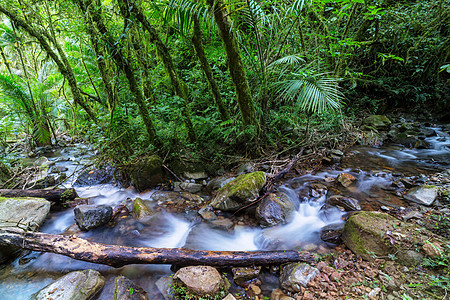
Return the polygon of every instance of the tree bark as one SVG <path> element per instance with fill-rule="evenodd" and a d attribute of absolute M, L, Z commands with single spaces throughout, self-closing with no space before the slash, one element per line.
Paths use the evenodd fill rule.
<path fill-rule="evenodd" d="M 236 37 L 232 29 L 231 22 L 228 16 L 228 12 L 224 3 L 220 0 L 207 0 L 208 4 L 213 10 L 216 23 L 218 27 L 220 35 L 224 45 L 228 61 L 229 72 L 236 90 L 237 98 L 244 125 L 253 125 L 257 126 L 259 131 L 258 123 L 251 93 L 241 56 L 240 51 Z"/>
<path fill-rule="evenodd" d="M 179 248 L 162 248 L 130 247 L 115 245 L 109 245 L 87 241 L 87 240 L 74 236 L 68 236 L 30 232 L 23 232 L 19 230 L 5 229 L 7 230 L 0 230 L 0 245 L 9 246 L 13 246 L 33 251 L 50 252 L 67 256 L 79 260 L 112 266 L 117 268 L 131 264 L 174 264 L 180 266 L 205 265 L 225 267 L 234 266 L 243 266 L 277 264 L 298 261 L 311 262 L 314 260 L 313 255 L 307 252 L 299 252 L 294 250 L 280 251 L 212 251 L 194 250 Z"/>
<path fill-rule="evenodd" d="M 220 114 L 222 122 L 229 119 L 228 111 L 224 104 L 217 84 L 215 80 L 210 66 L 207 60 L 203 47 L 201 40 L 201 34 L 200 25 L 197 17 L 194 18 L 194 23 L 192 41 L 198 58 L 202 69 L 208 81 L 210 88 L 212 94 L 217 108 Z"/>
<path fill-rule="evenodd" d="M 60 189 L 48 190 L 38 189 L 32 190 L 10 189 L 0 189 L 0 197 L 32 197 L 43 198 L 49 201 L 56 202 L 62 202 L 74 200 L 78 196 L 74 188 L 68 189 Z"/>

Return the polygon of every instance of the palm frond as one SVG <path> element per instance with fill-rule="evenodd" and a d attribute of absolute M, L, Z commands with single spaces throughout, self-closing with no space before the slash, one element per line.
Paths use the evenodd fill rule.
<path fill-rule="evenodd" d="M 281 58 L 275 61 L 268 65 L 268 67 L 269 69 L 278 66 L 282 65 L 287 66 L 295 66 L 300 65 L 300 64 L 305 62 L 305 61 L 300 55 L 296 54 L 291 54 L 293 55 L 288 55 Z"/>
<path fill-rule="evenodd" d="M 181 35 L 186 35 L 193 23 L 193 18 L 203 19 L 204 21 L 208 18 L 211 18 L 211 14 L 209 13 L 208 8 L 203 5 L 199 2 L 191 0 L 170 0 L 164 13 L 166 22 L 171 19 L 175 19 L 178 24 Z"/>

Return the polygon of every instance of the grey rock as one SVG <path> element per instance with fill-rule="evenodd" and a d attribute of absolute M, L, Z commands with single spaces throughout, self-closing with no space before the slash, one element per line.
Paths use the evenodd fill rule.
<path fill-rule="evenodd" d="M 342 233 L 344 225 L 344 223 L 338 223 L 334 224 L 330 224 L 323 227 L 320 232 L 320 237 L 323 241 L 335 244 L 338 244 L 342 242 Z"/>
<path fill-rule="evenodd" d="M 115 283 L 114 300 L 148 300 L 149 298 L 146 291 L 124 276 L 120 276 L 115 279 Z"/>
<path fill-rule="evenodd" d="M 260 273 L 261 269 L 260 265 L 259 267 L 242 267 L 232 268 L 233 277 L 233 281 L 239 286 L 243 286 L 245 282 L 253 279 L 258 277 Z"/>
<path fill-rule="evenodd" d="M 357 211 L 361 210 L 361 206 L 359 204 L 358 200 L 355 199 L 350 197 L 346 197 L 339 195 L 334 195 L 329 197 L 326 201 L 327 204 L 334 206 L 338 206 L 344 208 L 345 211 Z"/>
<path fill-rule="evenodd" d="M 201 217 L 205 220 L 208 221 L 212 221 L 217 219 L 217 215 L 214 212 L 213 208 L 209 205 L 205 205 L 205 206 L 201 208 L 198 212 Z"/>
<path fill-rule="evenodd" d="M 68 168 L 63 166 L 53 166 L 50 171 L 52 173 L 60 173 L 68 171 Z"/>
<path fill-rule="evenodd" d="M 419 204 L 428 206 L 432 204 L 436 199 L 438 195 L 438 187 L 436 186 L 427 185 L 424 185 L 410 189 L 406 195 L 404 195 L 404 198 L 409 201 L 411 201 Z"/>
<path fill-rule="evenodd" d="M 381 115 L 372 115 L 363 120 L 363 124 L 367 126 L 375 128 L 377 130 L 389 130 L 392 122 L 385 116 Z"/>
<path fill-rule="evenodd" d="M 398 254 L 399 258 L 399 262 L 404 265 L 411 266 L 415 266 L 420 264 L 423 262 L 424 256 L 420 253 L 413 250 L 408 250 L 404 252 L 401 252 Z"/>
<path fill-rule="evenodd" d="M 318 269 L 311 266 L 305 263 L 292 263 L 283 267 L 280 278 L 281 287 L 285 290 L 296 293 L 301 291 L 301 287 L 307 287 L 308 282 L 315 278 L 315 277 L 321 273 Z"/>
<path fill-rule="evenodd" d="M 87 300 L 92 298 L 104 287 L 105 281 L 104 277 L 97 271 L 88 269 L 89 270 L 77 271 L 69 273 L 39 291 L 32 299 L 39 300 L 46 300 L 50 299 L 55 300 Z"/>
<path fill-rule="evenodd" d="M 172 277 L 168 276 L 164 276 L 164 277 L 159 278 L 155 283 L 160 293 L 161 293 L 165 300 L 170 300 L 173 298 L 170 296 L 171 288 L 172 284 L 173 286 L 173 281 Z"/>
<path fill-rule="evenodd" d="M 108 223 L 111 219 L 113 210 L 111 206 L 82 205 L 78 205 L 74 210 L 75 220 L 77 224 L 81 230 L 86 231 L 99 227 Z"/>
<path fill-rule="evenodd" d="M 191 193 L 196 193 L 201 191 L 203 186 L 202 185 L 202 184 L 193 183 L 189 182 L 182 182 L 179 186 L 181 191 L 185 191 Z"/>
<path fill-rule="evenodd" d="M 256 210 L 256 217 L 258 220 L 261 227 L 268 227 L 287 223 L 292 217 L 292 215 L 295 210 L 295 206 L 290 200 L 288 196 L 284 193 L 271 193 L 262 200 L 259 204 Z"/>
<path fill-rule="evenodd" d="M 190 172 L 186 171 L 185 173 L 184 171 L 184 177 L 188 179 L 192 179 L 196 180 L 209 178 L 206 172 L 205 171 L 195 172 Z"/>
<path fill-rule="evenodd" d="M 235 177 L 223 176 L 215 178 L 208 182 L 207 187 L 206 185 L 206 190 L 210 191 L 214 191 L 217 190 L 225 185 L 231 181 L 235 179 Z"/>
<path fill-rule="evenodd" d="M 218 219 L 209 221 L 209 224 L 214 228 L 227 231 L 231 230 L 233 228 L 234 224 L 230 219 L 226 218 L 222 219 Z"/>
<path fill-rule="evenodd" d="M 252 163 L 248 162 L 240 166 L 237 171 L 236 174 L 239 175 L 255 172 L 256 170 L 255 166 Z"/>
<path fill-rule="evenodd" d="M 207 296 L 214 297 L 218 294 L 221 289 L 225 288 L 225 284 L 224 280 L 219 272 L 215 268 L 208 266 L 191 266 L 189 267 L 184 267 L 177 271 L 173 277 L 176 286 L 182 286 L 186 288 L 193 293 L 200 296 Z"/>

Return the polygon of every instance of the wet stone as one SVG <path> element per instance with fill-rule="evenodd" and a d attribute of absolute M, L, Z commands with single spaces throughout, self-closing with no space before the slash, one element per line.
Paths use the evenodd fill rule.
<path fill-rule="evenodd" d="M 240 286 L 243 286 L 245 282 L 253 279 L 258 277 L 262 268 L 259 266 L 257 267 L 244 267 L 232 268 L 233 275 L 233 279 L 236 284 Z"/>
<path fill-rule="evenodd" d="M 115 279 L 114 300 L 148 300 L 149 298 L 146 291 L 124 276 L 120 276 Z"/>
<path fill-rule="evenodd" d="M 225 287 L 225 283 L 224 280 L 220 274 L 215 268 L 208 266 L 192 266 L 188 267 L 184 267 L 177 271 L 173 277 L 175 286 L 182 286 L 184 287 L 194 294 L 199 296 L 203 296 L 207 295 L 213 297 L 217 295 L 219 291 Z"/>
<path fill-rule="evenodd" d="M 84 231 L 88 231 L 95 228 L 102 226 L 108 223 L 111 219 L 113 210 L 111 206 L 80 205 L 74 208 L 75 220 L 80 229 Z"/>
<path fill-rule="evenodd" d="M 306 288 L 308 283 L 318 275 L 321 274 L 319 270 L 305 263 L 292 263 L 283 267 L 280 278 L 281 287 L 285 290 L 292 292 L 300 292 L 302 287 Z"/>
<path fill-rule="evenodd" d="M 342 241 L 341 236 L 342 238 L 342 233 L 344 225 L 344 223 L 338 223 L 336 224 L 330 224 L 323 227 L 320 232 L 320 237 L 323 241 L 328 242 L 334 244 L 340 244 Z"/>
<path fill-rule="evenodd" d="M 222 230 L 229 231 L 233 228 L 234 224 L 230 219 L 226 218 L 222 219 L 220 219 L 209 221 L 209 223 L 211 226 L 211 227 Z"/>
<path fill-rule="evenodd" d="M 346 173 L 342 173 L 338 175 L 336 179 L 336 182 L 340 183 L 341 185 L 345 187 L 349 187 L 356 179 L 353 175 Z"/>
<path fill-rule="evenodd" d="M 159 291 L 164 298 L 165 300 L 169 300 L 172 299 L 171 294 L 170 296 L 171 289 L 172 283 L 173 285 L 173 281 L 172 277 L 168 276 L 164 276 L 164 277 L 159 278 L 155 283 Z"/>
<path fill-rule="evenodd" d="M 434 186 L 430 186 L 424 185 L 417 187 L 413 188 L 410 190 L 408 192 L 404 197 L 406 200 L 414 202 L 419 204 L 428 206 L 432 204 L 436 199 L 438 195 L 438 187 Z"/>
<path fill-rule="evenodd" d="M 213 208 L 209 205 L 207 205 L 203 207 L 198 211 L 198 213 L 204 220 L 209 221 L 217 220 L 217 216 L 214 212 Z"/>
<path fill-rule="evenodd" d="M 327 204 L 344 208 L 345 211 L 357 211 L 361 210 L 361 207 L 359 203 L 356 199 L 350 197 L 346 197 L 339 195 L 334 195 L 329 197 L 326 201 Z"/>
<path fill-rule="evenodd" d="M 293 204 L 285 193 L 271 193 L 261 201 L 256 210 L 256 217 L 259 221 L 261 227 L 268 227 L 286 223 L 290 220 L 295 209 Z"/>

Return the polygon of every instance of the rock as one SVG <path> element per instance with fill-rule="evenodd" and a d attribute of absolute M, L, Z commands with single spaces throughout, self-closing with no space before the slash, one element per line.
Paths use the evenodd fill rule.
<path fill-rule="evenodd" d="M 141 192 L 147 189 L 153 188 L 162 183 L 165 182 L 166 175 L 162 166 L 163 163 L 161 157 L 154 155 L 140 158 L 137 162 L 131 163 L 124 167 L 126 173 L 128 174 L 132 181 L 133 186 L 140 192 Z"/>
<path fill-rule="evenodd" d="M 377 295 L 381 292 L 381 288 L 377 288 L 379 287 L 375 288 L 369 292 L 369 294 L 367 295 L 369 299 L 377 299 Z"/>
<path fill-rule="evenodd" d="M 164 276 L 164 277 L 159 278 L 155 283 L 159 291 L 163 296 L 165 300 L 171 300 L 172 298 L 170 295 L 172 284 L 173 286 L 173 281 L 172 277 L 168 276 Z"/>
<path fill-rule="evenodd" d="M 443 253 L 442 247 L 436 242 L 432 243 L 430 242 L 426 242 L 422 247 L 425 252 L 425 254 L 431 257 L 432 258 L 440 257 Z"/>
<path fill-rule="evenodd" d="M 355 177 L 350 174 L 346 173 L 341 173 L 337 176 L 336 181 L 336 182 L 340 183 L 342 186 L 347 187 L 351 185 L 356 179 Z"/>
<path fill-rule="evenodd" d="M 104 277 L 97 271 L 88 269 L 89 270 L 77 271 L 69 273 L 39 291 L 32 299 L 39 300 L 87 300 L 93 298 L 104 287 L 105 281 Z"/>
<path fill-rule="evenodd" d="M 421 254 L 411 250 L 406 250 L 418 245 L 424 244 L 432 234 L 423 228 L 420 228 L 413 224 L 402 222 L 395 218 L 385 213 L 364 211 L 353 214 L 347 221 L 342 232 L 342 239 L 345 245 L 356 255 L 360 255 L 366 260 L 371 261 L 378 257 L 387 257 L 393 259 L 398 259 L 398 263 L 409 266 L 417 264 L 423 257 Z"/>
<path fill-rule="evenodd" d="M 233 228 L 234 224 L 231 220 L 227 218 L 224 218 L 222 219 L 213 220 L 209 221 L 209 225 L 210 224 L 212 228 L 221 229 L 219 230 L 229 231 Z"/>
<path fill-rule="evenodd" d="M 51 203 L 45 199 L 37 198 L 16 198 L 0 197 L 0 219 L 2 223 L 1 229 L 9 229 L 11 228 L 35 231 L 43 223 L 50 211 Z M 1 264 L 15 257 L 19 250 L 17 248 L 9 246 L 0 246 L 0 264 Z"/>
<path fill-rule="evenodd" d="M 330 224 L 323 227 L 320 232 L 320 237 L 323 241 L 335 244 L 339 244 L 342 242 L 341 238 L 344 225 L 344 223 L 337 223 L 333 224 Z"/>
<path fill-rule="evenodd" d="M 327 204 L 334 206 L 338 206 L 344 208 L 345 211 L 357 211 L 361 210 L 361 206 L 359 204 L 358 200 L 354 199 L 355 198 L 346 197 L 339 195 L 334 195 L 329 197 L 326 201 Z"/>
<path fill-rule="evenodd" d="M 206 189 L 208 191 L 213 191 L 217 190 L 221 188 L 228 183 L 235 179 L 235 177 L 223 176 L 215 178 L 208 182 Z"/>
<path fill-rule="evenodd" d="M 216 209 L 227 211 L 234 211 L 256 200 L 260 190 L 264 185 L 266 181 L 266 173 L 260 171 L 239 176 L 220 189 L 215 197 L 211 202 L 211 206 Z"/>
<path fill-rule="evenodd" d="M 345 154 L 341 151 L 336 149 L 333 149 L 329 151 L 330 164 L 332 164 L 339 163 L 344 155 Z"/>
<path fill-rule="evenodd" d="M 404 194 L 404 199 L 423 205 L 429 206 L 430 205 L 435 201 L 438 195 L 438 188 L 437 186 L 427 185 L 421 185 L 423 186 L 416 187 L 409 190 L 405 196 Z"/>
<path fill-rule="evenodd" d="M 301 291 L 301 287 L 306 288 L 309 281 L 310 281 L 320 274 L 319 270 L 305 263 L 291 263 L 285 266 L 284 266 L 281 273 L 280 280 L 281 287 L 285 290 L 296 293 Z"/>
<path fill-rule="evenodd" d="M 120 276 L 115 279 L 114 300 L 148 300 L 149 298 L 146 291 L 124 276 Z"/>
<path fill-rule="evenodd" d="M 430 144 L 427 141 L 419 139 L 415 141 L 414 148 L 421 149 L 429 149 L 431 148 Z"/>
<path fill-rule="evenodd" d="M 150 198 L 152 200 L 143 200 L 144 202 L 148 201 L 155 202 L 159 205 L 166 204 L 170 202 L 181 205 L 186 203 L 191 204 L 200 204 L 205 201 L 201 196 L 197 195 L 187 192 L 182 192 L 162 191 L 155 191 L 151 193 Z M 150 203 L 147 205 L 150 206 Z"/>
<path fill-rule="evenodd" d="M 284 193 L 278 192 L 280 193 L 271 193 L 264 198 L 257 207 L 256 212 L 256 218 L 259 222 L 260 226 L 263 228 L 287 223 L 292 217 L 295 208 L 294 204 L 290 201 L 289 197 Z"/>
<path fill-rule="evenodd" d="M 221 300 L 236 300 L 236 299 L 231 293 L 229 294 L 224 298 Z"/>
<path fill-rule="evenodd" d="M 393 143 L 395 143 L 403 145 L 407 147 L 411 147 L 415 145 L 416 141 L 417 141 L 419 132 L 417 131 L 412 130 L 408 130 L 404 132 L 395 131 L 389 132 L 388 136 Z"/>
<path fill-rule="evenodd" d="M 380 131 L 381 130 L 385 130 L 385 131 L 389 130 L 390 127 L 392 122 L 385 116 L 381 115 L 372 115 L 363 120 L 363 125 L 369 126 L 374 128 Z"/>
<path fill-rule="evenodd" d="M 5 182 L 10 179 L 10 171 L 8 167 L 3 163 L 0 160 L 0 186 Z"/>
<path fill-rule="evenodd" d="M 153 202 L 144 200 L 140 198 L 136 198 L 134 202 L 133 207 L 132 213 L 134 217 L 138 220 L 141 220 L 146 219 L 154 215 L 156 212 L 152 209 L 154 204 Z"/>
<path fill-rule="evenodd" d="M 68 171 L 68 168 L 63 166 L 53 166 L 50 171 L 50 173 L 60 173 Z"/>
<path fill-rule="evenodd" d="M 196 193 L 201 191 L 203 186 L 202 184 L 193 183 L 189 182 L 181 182 L 175 189 L 174 187 L 174 191 L 183 191 L 191 193 Z"/>
<path fill-rule="evenodd" d="M 91 186 L 93 185 L 110 183 L 115 179 L 113 175 L 115 170 L 112 166 L 106 166 L 101 168 L 90 168 L 82 172 L 77 178 L 73 186 Z"/>
<path fill-rule="evenodd" d="M 252 163 L 248 162 L 241 165 L 236 172 L 237 175 L 241 175 L 249 173 L 255 172 L 256 170 L 255 166 Z"/>
<path fill-rule="evenodd" d="M 205 205 L 205 206 L 201 208 L 198 212 L 201 217 L 205 220 L 208 221 L 212 221 L 217 219 L 217 215 L 214 212 L 213 208 L 209 205 Z"/>
<path fill-rule="evenodd" d="M 222 291 L 227 291 L 229 287 L 229 283 L 227 284 L 224 279 L 219 272 L 215 268 L 208 266 L 191 266 L 185 267 L 177 271 L 173 277 L 174 283 L 174 291 L 178 287 L 185 287 L 187 290 L 185 295 L 192 294 L 196 296 L 208 296 L 212 298 L 219 295 Z"/>
<path fill-rule="evenodd" d="M 82 205 L 78 205 L 74 210 L 75 220 L 77 224 L 81 230 L 86 231 L 99 227 L 108 223 L 111 219 L 113 210 L 111 206 Z"/>
<path fill-rule="evenodd" d="M 245 282 L 253 279 L 258 277 L 262 268 L 259 266 L 257 267 L 242 267 L 232 268 L 233 275 L 233 279 L 236 284 L 240 286 L 243 286 Z"/>
<path fill-rule="evenodd" d="M 205 171 L 195 172 L 191 172 L 187 171 L 183 173 L 185 178 L 190 179 L 197 180 L 201 179 L 205 179 L 209 177 Z"/>
<path fill-rule="evenodd" d="M 408 221 L 410 219 L 414 218 L 419 219 L 423 218 L 423 215 L 421 214 L 417 211 L 411 211 L 402 216 L 402 218 L 404 221 Z"/>

